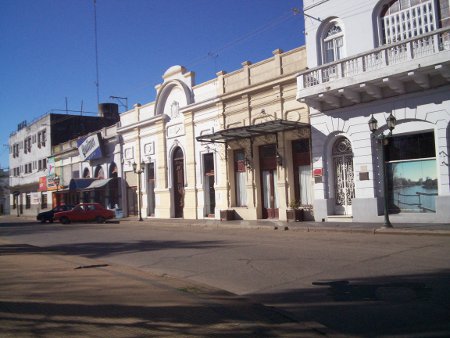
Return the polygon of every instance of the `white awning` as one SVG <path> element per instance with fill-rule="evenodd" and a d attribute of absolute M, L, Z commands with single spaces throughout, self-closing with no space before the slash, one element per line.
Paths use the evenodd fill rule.
<path fill-rule="evenodd" d="M 106 186 L 104 185 L 109 184 L 107 183 L 113 179 L 111 178 L 107 179 L 100 179 L 93 181 L 90 185 L 83 189 L 84 190 L 100 188 Z"/>

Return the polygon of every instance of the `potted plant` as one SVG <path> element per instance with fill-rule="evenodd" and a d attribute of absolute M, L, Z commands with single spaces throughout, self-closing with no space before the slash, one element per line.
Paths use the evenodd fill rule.
<path fill-rule="evenodd" d="M 301 206 L 300 201 L 296 199 L 292 199 L 289 204 L 289 210 L 288 208 L 286 212 L 287 214 L 287 220 L 290 221 L 302 221 L 303 219 L 303 210 L 299 207 Z"/>

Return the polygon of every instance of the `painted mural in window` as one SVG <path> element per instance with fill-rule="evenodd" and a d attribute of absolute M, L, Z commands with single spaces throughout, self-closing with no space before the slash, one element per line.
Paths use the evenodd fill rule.
<path fill-rule="evenodd" d="M 389 208 L 391 213 L 410 212 L 418 212 L 423 213 L 432 212 L 436 212 L 435 198 L 438 194 L 438 190 L 437 169 L 434 136 L 433 132 L 393 137 L 389 140 L 389 144 L 385 146 L 385 151 L 387 164 L 388 182 Z"/>

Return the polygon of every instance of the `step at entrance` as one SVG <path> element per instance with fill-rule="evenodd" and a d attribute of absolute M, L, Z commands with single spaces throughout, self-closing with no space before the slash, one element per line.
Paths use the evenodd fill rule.
<path fill-rule="evenodd" d="M 328 214 L 326 222 L 351 222 L 353 221 L 353 217 L 350 215 L 329 215 Z"/>

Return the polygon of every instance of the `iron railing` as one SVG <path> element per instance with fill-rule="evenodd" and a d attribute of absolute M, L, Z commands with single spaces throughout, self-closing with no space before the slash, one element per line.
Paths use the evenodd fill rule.
<path fill-rule="evenodd" d="M 304 88 L 308 88 L 342 78 L 349 78 L 362 73 L 379 70 L 384 67 L 404 63 L 408 61 L 439 53 L 450 50 L 450 28 L 447 27 L 433 32 L 409 39 L 393 44 L 386 45 L 372 50 L 368 52 L 360 54 L 308 70 L 299 74 L 303 79 L 299 81 L 299 85 Z"/>

